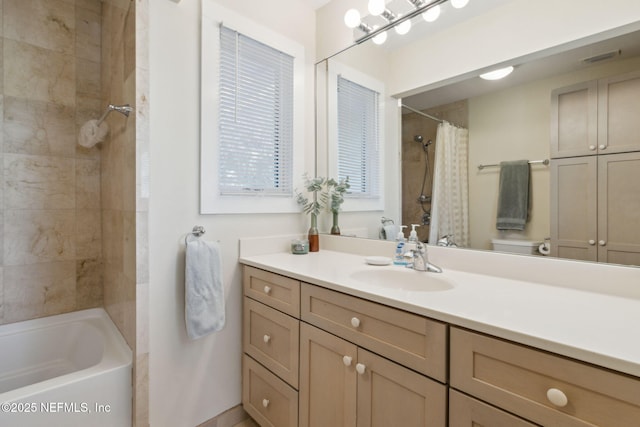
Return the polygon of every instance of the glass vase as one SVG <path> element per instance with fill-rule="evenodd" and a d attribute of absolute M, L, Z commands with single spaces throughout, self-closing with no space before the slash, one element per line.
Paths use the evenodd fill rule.
<path fill-rule="evenodd" d="M 337 212 L 333 212 L 333 224 L 330 233 L 332 235 L 340 235 L 340 229 L 338 225 L 338 212 L 336 211 Z"/>
<path fill-rule="evenodd" d="M 319 235 L 317 225 L 317 217 L 315 213 L 311 213 L 311 225 L 308 232 L 309 248 L 309 252 L 319 252 Z"/>

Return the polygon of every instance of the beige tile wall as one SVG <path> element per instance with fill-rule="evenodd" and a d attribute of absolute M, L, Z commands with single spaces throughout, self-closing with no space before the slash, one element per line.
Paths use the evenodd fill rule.
<path fill-rule="evenodd" d="M 0 233 L 3 242 L 0 254 L 0 323 L 7 323 L 103 305 L 102 268 L 102 245 L 100 171 L 100 148 L 85 149 L 76 144 L 76 136 L 80 126 L 87 120 L 99 116 L 102 110 L 100 53 L 101 43 L 101 0 L 1 0 L 0 7 L 2 14 L 0 46 L 1 67 L 0 96 L 2 131 L 0 157 Z"/>

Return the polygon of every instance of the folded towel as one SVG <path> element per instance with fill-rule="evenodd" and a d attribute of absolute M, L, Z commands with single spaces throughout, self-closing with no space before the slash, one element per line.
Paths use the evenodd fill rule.
<path fill-rule="evenodd" d="M 500 162 L 500 168 L 499 189 L 496 228 L 499 230 L 524 230 L 527 219 L 528 221 L 529 201 L 530 169 L 527 159 L 518 161 Z"/>
<path fill-rule="evenodd" d="M 196 339 L 210 333 L 221 330 L 225 323 L 225 313 L 224 292 L 222 280 L 222 267 L 219 244 L 215 242 L 209 242 L 194 240 L 187 243 L 186 254 L 185 283 L 185 317 L 187 333 L 191 339 Z"/>

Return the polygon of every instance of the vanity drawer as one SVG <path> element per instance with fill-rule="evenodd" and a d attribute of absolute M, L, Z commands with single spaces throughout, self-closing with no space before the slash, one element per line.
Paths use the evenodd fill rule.
<path fill-rule="evenodd" d="M 463 394 L 450 388 L 449 397 L 449 427 L 475 427 L 479 426 L 486 427 L 536 427 L 538 426 L 485 403 Z"/>
<path fill-rule="evenodd" d="M 451 327 L 450 346 L 451 386 L 534 422 L 544 425 L 581 426 L 609 426 L 614 427 L 640 425 L 640 379 L 610 371 L 520 345 Z M 562 406 L 563 395 L 568 401 Z"/>
<path fill-rule="evenodd" d="M 246 412 L 263 427 L 295 427 L 298 423 L 298 392 L 292 388 L 247 355 L 243 355 L 243 372 L 242 403 Z"/>
<path fill-rule="evenodd" d="M 296 280 L 255 268 L 249 266 L 245 266 L 243 279 L 245 295 L 261 302 L 283 312 L 299 318 L 300 314 L 300 282 Z"/>
<path fill-rule="evenodd" d="M 244 351 L 292 386 L 298 389 L 299 341 L 299 320 L 282 313 L 252 299 L 245 297 L 244 302 L 243 341 Z"/>
<path fill-rule="evenodd" d="M 442 382 L 446 382 L 446 348 L 447 328 L 445 324 L 427 319 L 421 316 L 323 288 L 303 283 L 301 294 L 301 317 L 307 322 L 359 345 Z"/>

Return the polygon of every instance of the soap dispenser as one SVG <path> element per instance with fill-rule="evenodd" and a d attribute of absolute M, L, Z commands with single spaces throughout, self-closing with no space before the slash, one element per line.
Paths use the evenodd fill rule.
<path fill-rule="evenodd" d="M 418 237 L 417 232 L 415 228 L 421 226 L 418 224 L 411 224 L 412 229 L 410 233 L 409 240 L 409 242 L 418 242 Z"/>
<path fill-rule="evenodd" d="M 408 227 L 404 225 L 400 225 L 398 233 L 396 237 L 396 246 L 393 261 L 394 265 L 399 265 L 404 266 L 408 265 L 404 257 L 405 247 L 405 242 L 406 240 L 404 236 L 403 229 Z"/>

